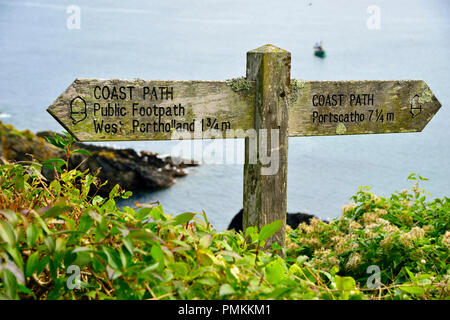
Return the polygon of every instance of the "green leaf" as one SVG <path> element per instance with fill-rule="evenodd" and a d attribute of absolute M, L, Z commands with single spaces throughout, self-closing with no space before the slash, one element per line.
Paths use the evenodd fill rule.
<path fill-rule="evenodd" d="M 159 271 L 162 271 L 164 268 L 164 254 L 162 250 L 159 246 L 155 245 L 153 245 L 151 249 L 151 256 L 159 263 L 158 268 Z"/>
<path fill-rule="evenodd" d="M 30 276 L 37 270 L 39 262 L 39 252 L 37 251 L 32 254 L 29 257 L 26 262 L 25 272 L 25 276 L 28 277 Z"/>
<path fill-rule="evenodd" d="M 279 230 L 282 225 L 282 221 L 280 220 L 276 220 L 271 223 L 266 225 L 261 228 L 258 239 L 260 241 L 264 241 L 271 237 Z"/>
<path fill-rule="evenodd" d="M 284 279 L 286 274 L 288 271 L 286 266 L 284 262 L 281 258 L 276 259 L 278 260 L 272 261 L 266 265 L 265 270 L 265 274 L 267 279 L 271 284 L 275 284 L 279 282 Z"/>
<path fill-rule="evenodd" d="M 77 251 L 75 260 L 73 260 L 72 264 L 80 266 L 84 266 L 92 263 L 93 265 L 94 263 L 93 261 L 97 260 L 97 255 L 92 256 L 90 252 L 80 251 L 82 252 L 78 252 Z M 104 257 L 101 258 L 104 259 Z"/>
<path fill-rule="evenodd" d="M 157 270 L 159 268 L 160 264 L 161 263 L 157 262 L 147 267 L 140 272 L 140 274 L 145 274 L 145 273 Z"/>
<path fill-rule="evenodd" d="M 199 243 L 200 247 L 205 248 L 205 249 L 209 247 L 211 245 L 212 241 L 212 236 L 209 234 L 202 236 L 201 239 L 200 238 Z"/>
<path fill-rule="evenodd" d="M 355 280 L 351 277 L 342 277 L 338 275 L 335 276 L 335 280 L 336 288 L 339 290 L 346 290 L 344 291 L 356 290 L 356 284 Z"/>
<path fill-rule="evenodd" d="M 114 200 L 115 199 L 110 199 L 102 205 L 101 209 L 106 213 L 110 213 L 115 211 L 117 207 L 116 208 L 116 204 Z"/>
<path fill-rule="evenodd" d="M 50 234 L 51 233 L 47 226 L 47 225 L 44 221 L 36 211 L 33 210 L 31 211 L 36 220 L 37 220 L 46 234 Z"/>
<path fill-rule="evenodd" d="M 177 262 L 169 264 L 169 268 L 173 270 L 176 276 L 180 278 L 184 278 L 188 273 L 188 268 L 185 263 L 180 262 Z"/>
<path fill-rule="evenodd" d="M 44 219 L 57 216 L 61 214 L 66 211 L 70 210 L 71 208 L 70 206 L 63 204 L 59 204 L 61 205 L 56 205 L 46 211 L 42 217 Z"/>
<path fill-rule="evenodd" d="M 153 245 L 151 249 L 151 255 L 155 260 L 159 262 L 164 261 L 164 253 L 160 247 L 156 245 Z"/>
<path fill-rule="evenodd" d="M 6 222 L 1 220 L 0 223 L 0 236 L 3 240 L 3 241 L 7 243 L 12 247 L 14 247 L 16 241 L 14 232 L 12 228 L 9 223 Z"/>
<path fill-rule="evenodd" d="M 230 295 L 235 293 L 235 291 L 232 287 L 231 285 L 226 283 L 227 284 L 222 284 L 219 291 L 219 295 L 221 296 Z"/>
<path fill-rule="evenodd" d="M 131 264 L 131 260 L 130 258 L 131 256 L 128 251 L 125 247 L 123 244 L 119 251 L 119 253 L 121 264 L 124 267 L 122 268 L 126 268 Z"/>
<path fill-rule="evenodd" d="M 141 230 L 131 230 L 128 236 L 133 239 L 148 240 L 154 240 L 155 236 L 155 234 L 147 231 Z"/>
<path fill-rule="evenodd" d="M 187 212 L 179 215 L 174 218 L 174 222 L 171 224 L 176 225 L 185 224 L 191 220 L 196 214 L 197 213 Z"/>
<path fill-rule="evenodd" d="M 159 206 L 154 207 L 150 213 L 151 217 L 156 221 L 161 220 L 166 220 L 163 216 L 163 210 L 161 205 L 157 205 Z"/>
<path fill-rule="evenodd" d="M 416 179 L 416 174 L 414 173 L 412 173 L 408 176 L 407 180 L 416 180 L 417 178 Z"/>
<path fill-rule="evenodd" d="M 70 133 L 66 131 L 63 131 L 63 133 L 65 137 L 62 138 L 64 142 L 72 144 L 72 143 L 76 141 L 75 140 L 74 136 Z"/>
<path fill-rule="evenodd" d="M 128 238 L 123 238 L 123 240 L 122 240 L 124 245 L 131 255 L 134 253 L 134 246 L 133 242 L 130 238 L 126 237 Z"/>
<path fill-rule="evenodd" d="M 121 266 L 120 258 L 118 253 L 116 251 L 109 247 L 102 247 L 103 251 L 106 255 L 107 257 L 108 265 L 115 269 L 119 269 Z"/>
<path fill-rule="evenodd" d="M 2 269 L 4 270 L 0 270 L 0 276 L 2 280 L 6 293 L 11 299 L 18 299 L 17 290 L 18 285 L 17 280 L 13 273 L 11 272 L 7 269 Z"/>
<path fill-rule="evenodd" d="M 50 256 L 49 255 L 45 255 L 39 262 L 37 270 L 37 275 L 39 275 L 45 268 L 48 264 L 50 260 Z"/>
<path fill-rule="evenodd" d="M 65 161 L 61 159 L 56 158 L 54 159 L 50 159 L 43 162 L 43 165 L 48 168 L 53 168 L 54 166 L 58 169 L 59 169 L 67 164 L 66 163 Z"/>
<path fill-rule="evenodd" d="M 23 269 L 23 261 L 22 256 L 20 252 L 17 248 L 17 246 L 13 246 L 7 245 L 3 247 L 5 248 L 5 249 L 10 255 L 13 259 L 18 268 Z"/>
<path fill-rule="evenodd" d="M 44 239 L 44 243 L 50 253 L 52 253 L 55 249 L 55 240 L 50 236 L 49 236 Z"/>
<path fill-rule="evenodd" d="M 14 227 L 17 225 L 17 216 L 15 212 L 9 209 L 3 209 L 5 210 L 0 210 L 0 214 L 4 215 L 7 219 L 10 224 Z"/>
<path fill-rule="evenodd" d="M 101 205 L 105 199 L 102 197 L 98 195 L 97 195 L 92 199 L 92 203 L 95 207 L 97 205 Z"/>
<path fill-rule="evenodd" d="M 137 212 L 136 217 L 137 220 L 145 220 L 149 216 L 151 212 L 154 208 L 142 208 Z"/>
<path fill-rule="evenodd" d="M 14 184 L 17 191 L 23 191 L 24 189 L 24 180 L 23 176 L 18 175 L 13 178 L 13 180 Z"/>
<path fill-rule="evenodd" d="M 249 226 L 251 227 L 246 228 L 245 232 L 245 236 L 247 237 L 250 236 L 254 242 L 255 239 L 254 238 L 258 231 L 257 227 L 253 226 Z"/>
<path fill-rule="evenodd" d="M 67 143 L 62 137 L 55 133 L 53 137 L 45 137 L 47 141 L 58 148 L 63 149 L 64 151 L 64 147 L 68 144 Z"/>
<path fill-rule="evenodd" d="M 2 280 L 3 284 L 4 287 L 8 296 L 13 299 L 18 299 L 17 291 L 17 287 L 18 285 L 17 280 L 13 273 L 11 272 L 7 269 L 2 269 L 4 270 L 0 270 L 0 276 Z"/>
<path fill-rule="evenodd" d="M 410 271 L 408 267 L 405 266 L 404 269 L 412 281 L 413 280 L 415 279 L 415 278 L 414 274 Z"/>
<path fill-rule="evenodd" d="M 82 149 L 76 149 L 78 150 L 74 150 L 73 153 L 77 153 L 82 154 L 87 156 L 91 156 L 91 153 L 89 151 Z"/>
<path fill-rule="evenodd" d="M 50 184 L 49 188 L 55 190 L 55 193 L 58 194 L 61 192 L 61 185 L 57 180 L 53 180 Z"/>
<path fill-rule="evenodd" d="M 110 192 L 109 194 L 109 198 L 112 199 L 118 195 L 119 193 L 119 188 L 120 188 L 118 184 L 116 184 Z"/>
<path fill-rule="evenodd" d="M 54 279 L 54 283 L 53 288 L 50 292 L 46 298 L 46 300 L 56 300 L 61 297 L 61 290 L 66 283 L 62 277 L 61 277 Z"/>
<path fill-rule="evenodd" d="M 64 238 L 57 238 L 56 241 L 55 246 L 55 250 L 56 252 L 60 252 L 64 250 L 66 245 L 66 241 L 68 241 Z"/>
<path fill-rule="evenodd" d="M 35 224 L 29 224 L 26 230 L 26 237 L 27 245 L 32 248 L 34 247 L 38 237 L 38 232 L 37 228 Z"/>
<path fill-rule="evenodd" d="M 85 212 L 84 212 L 79 221 L 78 229 L 77 229 L 79 232 L 86 233 L 91 227 L 93 223 L 93 221 L 89 213 Z"/>
<path fill-rule="evenodd" d="M 122 196 L 122 199 L 127 199 L 133 195 L 134 194 L 130 191 L 126 191 Z"/>
<path fill-rule="evenodd" d="M 200 278 L 202 279 L 197 279 L 196 282 L 200 284 L 211 286 L 215 286 L 217 285 L 217 281 L 216 281 L 212 278 Z"/>
<path fill-rule="evenodd" d="M 400 287 L 401 290 L 407 293 L 417 295 L 421 295 L 425 292 L 423 288 L 418 286 L 409 286 L 405 285 Z"/>
<path fill-rule="evenodd" d="M 339 272 L 339 268 L 337 266 L 333 266 L 330 271 L 330 273 L 332 276 L 336 275 L 337 272 Z"/>
<path fill-rule="evenodd" d="M 19 292 L 27 294 L 32 296 L 35 300 L 37 299 L 35 294 L 28 288 L 22 284 L 18 283 L 18 290 Z"/>
<path fill-rule="evenodd" d="M 178 245 L 185 248 L 186 250 L 190 250 L 191 246 L 185 242 L 184 241 L 173 239 L 175 240 L 170 240 L 170 242 Z"/>

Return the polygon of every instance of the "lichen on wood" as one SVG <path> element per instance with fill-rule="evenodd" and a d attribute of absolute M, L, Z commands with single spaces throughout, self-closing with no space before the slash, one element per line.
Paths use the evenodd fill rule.
<path fill-rule="evenodd" d="M 437 112 L 441 105 L 437 99 L 423 80 L 354 80 L 350 81 L 305 81 L 303 87 L 298 90 L 298 97 L 290 104 L 289 119 L 289 136 L 305 136 L 340 135 L 412 132 L 420 132 Z M 417 97 L 418 105 L 415 109 L 411 100 Z M 299 84 L 291 80 L 291 87 Z M 362 96 L 366 97 L 367 101 L 357 99 Z"/>
<path fill-rule="evenodd" d="M 225 138 L 227 130 L 234 130 L 241 129 L 246 130 L 253 127 L 253 102 L 254 92 L 253 83 L 244 79 L 229 82 L 232 86 L 222 81 L 183 81 L 102 79 L 76 79 L 72 85 L 48 108 L 48 112 L 68 131 L 79 141 L 119 141 L 142 140 L 162 140 L 179 139 L 183 131 L 189 133 L 192 139 L 205 139 L 211 136 Z M 133 89 L 133 94 L 128 94 L 123 98 L 116 96 L 103 97 L 103 88 L 107 88 L 106 93 L 113 89 L 125 91 Z M 78 97 L 86 103 L 86 109 L 72 111 L 72 103 Z M 165 88 L 170 88 L 172 94 L 167 98 L 157 96 Z M 100 124 L 117 127 L 116 132 L 100 130 Z M 170 110 L 170 114 L 164 112 L 160 117 L 154 110 Z M 151 94 L 144 95 L 145 90 L 150 93 L 153 87 L 155 91 L 155 97 Z M 115 108 L 120 107 L 124 114 L 116 114 Z M 77 116 L 84 113 L 75 123 L 73 119 L 73 114 Z M 184 111 L 175 114 L 175 107 Z M 111 109 L 112 115 L 102 113 Z M 201 131 L 200 135 L 194 135 L 195 131 Z"/>
<path fill-rule="evenodd" d="M 237 78 L 227 79 L 225 82 L 227 85 L 231 87 L 234 92 L 237 92 L 246 90 L 250 90 L 252 87 L 251 82 L 247 80 L 247 79 L 243 77 L 241 77 Z"/>
<path fill-rule="evenodd" d="M 244 230 L 250 226 L 262 227 L 276 220 L 281 220 L 283 223 L 281 228 L 270 238 L 266 242 L 266 247 L 271 247 L 273 242 L 284 248 L 285 243 L 285 233 L 287 198 L 287 174 L 289 98 L 286 94 L 290 92 L 290 72 L 291 56 L 289 52 L 270 45 L 266 45 L 247 53 L 247 79 L 255 82 L 255 118 L 254 123 L 258 140 L 262 130 L 270 130 L 272 136 L 272 129 L 276 129 L 278 133 L 278 144 L 269 146 L 269 150 L 259 150 L 258 153 L 265 152 L 276 159 L 268 165 L 271 167 L 276 165 L 277 170 L 268 172 L 268 168 L 261 163 L 261 159 L 255 164 L 250 163 L 248 158 L 250 151 L 249 138 L 245 142 L 244 187 L 244 203 L 243 226 Z"/>
<path fill-rule="evenodd" d="M 300 90 L 305 86 L 305 80 L 293 79 L 291 79 L 290 90 L 290 103 L 292 104 L 296 102 L 300 94 Z"/>

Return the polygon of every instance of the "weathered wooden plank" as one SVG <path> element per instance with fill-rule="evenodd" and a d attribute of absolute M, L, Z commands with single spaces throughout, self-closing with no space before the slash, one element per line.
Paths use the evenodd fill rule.
<path fill-rule="evenodd" d="M 198 139 L 215 137 L 223 138 L 228 129 L 252 129 L 254 120 L 253 111 L 254 88 L 253 84 L 243 79 L 238 79 L 227 81 L 149 81 L 137 79 L 131 80 L 112 79 L 108 80 L 96 79 L 76 79 L 67 89 L 47 110 L 63 127 L 81 141 L 158 140 L 166 140 L 174 138 L 176 131 L 185 131 L 191 134 L 190 139 Z M 243 130 L 238 130 L 235 137 L 244 137 Z"/>
<path fill-rule="evenodd" d="M 249 161 L 250 147 L 250 139 L 246 137 L 245 146 L 244 182 L 244 205 L 243 226 L 244 230 L 251 225 L 260 228 L 269 223 L 276 220 L 282 220 L 283 224 L 281 229 L 272 237 L 266 241 L 266 247 L 271 247 L 274 241 L 284 248 L 285 242 L 285 230 L 287 199 L 288 118 L 289 114 L 289 98 L 291 54 L 287 51 L 278 48 L 272 45 L 267 45 L 247 53 L 247 79 L 255 82 L 255 119 L 254 123 L 258 145 L 258 160 L 255 164 Z M 261 164 L 261 159 L 266 148 L 262 148 L 260 139 L 261 133 L 260 129 L 267 129 L 267 141 L 270 146 L 268 153 L 273 161 L 268 165 Z M 273 134 L 276 139 L 271 139 Z"/>
<path fill-rule="evenodd" d="M 47 110 L 70 132 L 80 141 L 151 140 L 166 140 L 176 138 L 179 127 L 191 134 L 188 139 L 227 138 L 246 137 L 248 129 L 252 129 L 258 119 L 254 119 L 254 82 L 241 79 L 229 81 L 171 81 L 77 79 Z M 372 80 L 350 81 L 306 81 L 292 79 L 290 91 L 289 128 L 289 136 L 311 136 L 345 134 L 359 134 L 413 132 L 421 131 L 442 106 L 423 80 L 396 80 L 380 81 Z M 252 74 L 247 77 L 252 80 Z"/>
<path fill-rule="evenodd" d="M 439 109 L 441 105 L 425 82 L 421 80 L 394 80 L 330 81 L 307 81 L 291 79 L 291 102 L 289 124 L 289 136 L 311 136 L 349 134 L 397 133 L 404 132 L 417 132 L 422 130 Z"/>

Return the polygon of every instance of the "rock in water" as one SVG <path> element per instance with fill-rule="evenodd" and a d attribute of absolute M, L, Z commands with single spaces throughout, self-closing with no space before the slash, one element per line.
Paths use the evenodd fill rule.
<path fill-rule="evenodd" d="M 88 169 L 91 174 L 99 172 L 97 176 L 102 183 L 107 180 L 109 183 L 102 187 L 99 193 L 106 196 L 117 183 L 124 189 L 130 191 L 143 190 L 156 190 L 169 187 L 174 183 L 174 178 L 187 175 L 185 168 L 191 166 L 197 166 L 195 162 L 176 164 L 171 157 L 161 157 L 156 153 L 145 151 L 138 153 L 132 149 L 115 149 L 108 147 L 98 146 L 77 142 L 73 146 L 78 149 L 83 149 L 89 151 L 90 156 L 78 153 L 71 154 L 70 163 L 70 167 L 73 168 L 79 167 L 81 171 Z M 53 136 L 53 132 L 40 132 L 36 134 L 41 137 L 49 136 Z"/>
<path fill-rule="evenodd" d="M 300 223 L 304 222 L 308 224 L 309 224 L 311 219 L 316 217 L 313 215 L 308 214 L 304 213 L 287 213 L 287 217 L 286 222 L 292 229 L 296 229 Z M 229 230 L 233 229 L 237 232 L 242 231 L 243 227 L 242 228 L 243 218 L 243 209 L 241 209 L 233 218 L 229 225 L 227 229 Z"/>
<path fill-rule="evenodd" d="M 63 153 L 61 150 L 48 143 L 44 139 L 37 137 L 29 130 L 19 131 L 15 129 L 12 125 L 4 124 L 0 120 L 0 157 L 6 160 L 23 161 L 29 161 L 33 158 L 41 162 L 54 158 L 59 158 Z"/>

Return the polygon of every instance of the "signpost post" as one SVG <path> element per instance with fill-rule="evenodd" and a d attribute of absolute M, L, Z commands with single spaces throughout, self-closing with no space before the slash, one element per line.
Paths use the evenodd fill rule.
<path fill-rule="evenodd" d="M 252 164 L 249 155 L 251 148 L 249 138 L 245 139 L 245 153 L 244 176 L 243 230 L 250 226 L 256 226 L 260 228 L 264 225 L 276 220 L 283 220 L 282 227 L 266 243 L 267 248 L 274 242 L 284 246 L 285 240 L 285 230 L 287 203 L 288 132 L 290 78 L 291 56 L 289 52 L 270 45 L 267 45 L 247 53 L 247 80 L 255 81 L 254 122 L 256 134 L 257 149 L 259 162 Z M 266 150 L 270 150 L 271 157 L 277 163 L 272 163 L 268 169 L 260 159 L 264 159 Z M 261 143 L 265 143 L 271 147 L 262 147 Z M 268 138 L 262 139 L 266 132 Z"/>
<path fill-rule="evenodd" d="M 283 227 L 265 244 L 269 247 L 274 241 L 284 247 L 285 234 L 288 144 L 288 137 L 308 136 L 414 132 L 421 131 L 442 106 L 423 80 L 310 81 L 290 79 L 291 54 L 270 44 L 247 53 L 247 77 L 224 81 L 183 81 L 99 79 L 76 79 L 66 90 L 47 110 L 67 131 L 80 141 L 117 141 L 226 138 L 245 138 L 244 193 L 244 229 L 249 226 L 259 227 L 278 219 L 284 221 Z M 268 166 L 268 157 L 276 161 Z"/>

